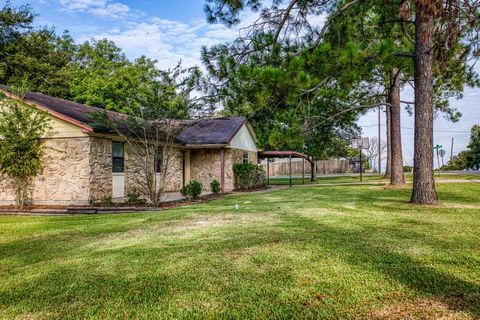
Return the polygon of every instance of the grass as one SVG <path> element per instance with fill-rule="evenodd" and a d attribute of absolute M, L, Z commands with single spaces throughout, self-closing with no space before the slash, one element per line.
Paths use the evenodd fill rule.
<path fill-rule="evenodd" d="M 0 318 L 38 319 L 49 318 L 117 319 L 122 318 L 148 319 L 157 318 L 191 319 L 200 318 L 247 319 L 349 318 L 406 319 L 472 319 L 480 317 L 480 202 L 478 184 L 455 184 L 438 184 L 441 203 L 436 206 L 413 206 L 407 203 L 410 193 L 409 189 L 393 189 L 376 186 L 301 187 L 266 193 L 234 195 L 205 204 L 153 213 L 142 213 L 62 217 L 30 217 L 0 216 Z M 241 205 L 239 210 L 234 209 L 235 204 Z"/>

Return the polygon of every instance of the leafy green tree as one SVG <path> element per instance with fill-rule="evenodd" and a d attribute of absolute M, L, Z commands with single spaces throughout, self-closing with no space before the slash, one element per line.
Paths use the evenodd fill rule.
<path fill-rule="evenodd" d="M 69 94 L 74 101 L 91 105 L 110 110 L 128 113 L 133 108 L 138 106 L 137 96 L 145 94 L 142 90 L 143 84 L 150 81 L 158 75 L 158 71 L 154 65 L 155 61 L 142 57 L 133 62 L 128 60 L 122 50 L 111 41 L 104 39 L 98 41 L 94 40 L 82 44 L 77 47 L 73 60 L 69 69 L 70 78 L 69 85 Z"/>
<path fill-rule="evenodd" d="M 337 65 L 331 63 L 337 53 L 332 52 L 327 44 L 319 47 L 311 54 L 303 54 L 280 47 L 272 52 L 263 50 L 253 51 L 246 57 L 242 56 L 246 43 L 240 39 L 232 45 L 220 45 L 203 51 L 203 60 L 211 77 L 210 96 L 224 107 L 224 113 L 231 115 L 247 115 L 255 127 L 261 146 L 265 149 L 286 149 L 304 152 L 316 159 L 345 156 L 348 139 L 354 137 L 358 131 L 355 122 L 358 112 L 343 112 L 351 108 L 350 100 L 357 99 L 359 95 L 353 93 L 342 84 L 354 82 L 358 83 L 358 73 L 344 74 L 341 79 L 334 79 L 333 74 L 340 74 Z M 258 35 L 254 40 L 260 47 L 271 42 L 273 38 L 269 35 Z M 343 52 L 342 58 L 348 61 L 354 48 L 349 48 Z"/>
<path fill-rule="evenodd" d="M 471 155 L 469 166 L 469 168 L 472 168 L 476 170 L 480 170 L 480 125 L 474 125 L 471 129 L 470 144 L 469 142 L 468 148 L 470 149 Z"/>
<path fill-rule="evenodd" d="M 461 151 L 458 155 L 454 156 L 451 160 L 449 160 L 448 164 L 441 167 L 441 170 L 464 170 L 469 169 L 472 162 L 473 155 L 471 151 L 469 150 L 464 150 L 466 151 Z"/>
<path fill-rule="evenodd" d="M 467 169 L 480 170 L 480 125 L 474 125 L 471 129 L 470 141 L 468 145 L 468 149 L 461 152 L 450 160 L 447 165 L 442 166 L 441 170 L 465 170 Z"/>
<path fill-rule="evenodd" d="M 69 34 L 65 33 L 61 36 L 57 36 L 54 30 L 44 27 L 36 30 L 32 27 L 35 16 L 31 7 L 26 5 L 15 8 L 8 2 L 0 11 L 0 83 L 12 85 L 18 85 L 24 80 L 28 81 L 31 90 L 60 97 L 68 97 L 68 76 L 67 67 L 71 60 L 74 49 L 74 43 Z"/>
<path fill-rule="evenodd" d="M 34 15 L 31 7 L 25 5 L 18 8 L 13 7 L 8 1 L 5 6 L 0 11 L 0 78 L 5 84 L 6 70 L 8 66 L 5 62 L 6 57 L 11 53 L 7 50 L 22 34 L 24 32 L 32 29 L 32 23 L 34 19 Z"/>
<path fill-rule="evenodd" d="M 40 171 L 42 167 L 41 157 L 43 152 L 43 148 L 40 142 L 40 138 L 49 128 L 48 116 L 44 113 L 28 105 L 21 100 L 11 99 L 2 94 L 0 100 L 0 175 L 8 179 L 15 192 L 17 206 L 22 207 L 32 204 L 31 189 L 33 181 Z"/>
<path fill-rule="evenodd" d="M 131 62 L 115 43 L 106 39 L 92 41 L 77 45 L 66 31 L 59 37 L 53 29 L 41 28 L 37 30 L 32 26 L 36 16 L 29 5 L 15 7 L 8 2 L 0 11 L 0 84 L 17 85 L 24 81 L 28 82 L 30 90 L 72 100 L 106 109 L 127 113 L 133 112 L 140 106 L 160 100 L 169 101 L 172 115 L 177 118 L 188 117 L 189 109 L 181 109 L 182 101 L 189 100 L 184 96 L 171 97 L 177 94 L 175 84 L 165 84 L 171 79 L 168 71 L 158 70 L 155 66 L 156 61 L 143 56 Z M 200 71 L 191 69 L 198 75 L 194 77 L 186 77 L 182 81 L 199 81 Z M 180 80 L 176 76 L 175 81 Z"/>

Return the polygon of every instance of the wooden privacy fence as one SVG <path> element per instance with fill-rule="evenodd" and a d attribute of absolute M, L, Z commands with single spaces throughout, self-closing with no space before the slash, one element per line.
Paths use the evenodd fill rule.
<path fill-rule="evenodd" d="M 316 170 L 316 174 L 320 175 L 325 174 L 344 173 L 348 173 L 352 172 L 351 165 L 348 160 L 321 160 L 315 162 Z M 289 164 L 288 159 L 283 159 L 272 162 L 269 163 L 269 177 L 284 176 L 289 176 Z M 302 159 L 292 159 L 292 175 L 302 175 L 302 170 L 303 166 Z M 309 162 L 305 160 L 305 175 L 311 175 L 311 166 Z M 267 170 L 266 160 L 261 163 L 261 164 L 265 171 Z"/>

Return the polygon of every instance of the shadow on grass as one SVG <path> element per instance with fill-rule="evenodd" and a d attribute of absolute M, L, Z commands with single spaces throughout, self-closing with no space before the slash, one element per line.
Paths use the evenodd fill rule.
<path fill-rule="evenodd" d="M 53 235 L 40 239 L 24 239 L 0 245 L 0 256 L 19 259 L 17 267 L 20 275 L 25 264 L 35 272 L 35 263 L 43 264 L 50 263 L 50 267 L 24 279 L 16 279 L 0 287 L 0 307 L 5 308 L 19 308 L 23 310 L 55 312 L 61 316 L 62 308 L 80 317 L 87 306 L 91 316 L 100 316 L 104 307 L 113 313 L 130 308 L 132 313 L 141 312 L 142 308 L 136 309 L 139 304 L 151 311 L 163 307 L 162 303 L 175 301 L 177 296 L 189 295 L 190 299 L 216 299 L 231 308 L 221 310 L 228 318 L 229 312 L 250 316 L 248 310 L 276 308 L 276 297 L 282 289 L 295 286 L 293 271 L 297 266 L 282 262 L 272 261 L 271 278 L 263 277 L 254 271 L 239 273 L 234 264 L 235 254 L 253 248 L 284 244 L 303 247 L 304 245 L 334 254 L 352 266 L 377 272 L 408 288 L 421 297 L 433 298 L 444 303 L 450 310 L 467 312 L 475 317 L 480 317 L 480 286 L 439 270 L 432 265 L 427 264 L 405 253 L 396 252 L 392 244 L 401 245 L 402 241 L 414 239 L 421 246 L 434 247 L 436 251 L 458 249 L 462 244 L 454 244 L 413 230 L 402 231 L 398 224 L 420 225 L 424 228 L 430 227 L 426 222 L 402 218 L 387 225 L 374 223 L 360 225 L 356 228 L 349 228 L 296 214 L 282 212 L 276 225 L 227 226 L 199 239 L 173 239 L 161 246 L 152 239 L 150 243 L 93 252 L 86 257 L 83 246 L 95 244 L 95 236 L 76 239 L 77 235 Z M 402 204 L 409 191 L 374 190 L 370 192 L 360 189 L 347 188 L 342 194 L 336 189 L 327 190 L 313 189 L 302 191 L 302 196 L 292 201 L 287 190 L 278 191 L 278 195 L 286 196 L 283 201 L 274 200 L 282 210 L 288 212 L 288 206 L 293 202 L 307 203 L 313 199 L 327 197 L 329 206 L 336 207 L 348 200 L 362 205 L 366 203 L 376 210 L 382 210 L 382 202 L 392 202 L 390 206 L 398 210 L 399 205 L 410 211 L 410 206 Z M 294 317 L 305 312 L 299 304 L 291 309 L 283 309 L 282 318 Z M 275 281 L 275 286 L 254 286 L 264 281 Z M 231 199 L 220 202 L 226 206 L 238 200 Z M 247 287 L 251 284 L 250 291 L 242 291 L 237 287 Z M 431 208 L 418 208 L 419 211 L 430 212 Z M 118 227 L 116 231 L 122 232 L 131 229 Z M 460 264 L 461 255 L 457 254 L 454 258 Z M 60 258 L 65 258 L 66 262 L 53 262 Z M 172 308 L 189 308 L 181 304 Z M 474 267 L 477 261 L 467 261 Z M 451 196 L 460 196 L 456 191 Z M 250 260 L 256 254 L 251 253 Z"/>
<path fill-rule="evenodd" d="M 284 227 L 285 232 L 292 235 L 301 232 L 305 234 L 319 234 L 318 239 L 331 239 L 326 241 L 320 241 L 323 246 L 328 245 L 329 249 L 338 252 L 349 264 L 373 269 L 384 274 L 388 277 L 410 288 L 419 294 L 427 298 L 434 298 L 446 304 L 451 310 L 468 312 L 476 318 L 480 316 L 480 285 L 462 280 L 450 274 L 445 273 L 414 259 L 410 256 L 389 250 L 388 245 L 383 246 L 372 240 L 373 238 L 378 239 L 383 235 L 387 238 L 393 235 L 399 240 L 406 238 L 421 240 L 423 244 L 433 245 L 437 247 L 449 247 L 448 243 L 442 241 L 429 239 L 427 236 L 411 231 L 406 236 L 394 228 L 378 227 L 363 228 L 359 231 L 324 225 L 315 220 L 303 217 L 295 217 L 293 223 Z"/>

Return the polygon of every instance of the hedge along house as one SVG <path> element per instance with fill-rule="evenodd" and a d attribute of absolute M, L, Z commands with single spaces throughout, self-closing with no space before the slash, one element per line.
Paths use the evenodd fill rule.
<path fill-rule="evenodd" d="M 48 113 L 51 119 L 51 130 L 41 138 L 44 152 L 42 160 L 43 170 L 35 179 L 33 187 L 33 200 L 35 204 L 46 205 L 88 205 L 110 195 L 115 200 L 123 200 L 130 189 L 134 187 L 132 177 L 136 170 L 126 145 L 121 136 L 117 135 L 110 130 L 95 123 L 94 114 L 105 110 L 29 91 L 23 98 L 26 103 Z M 212 180 L 218 180 L 224 193 L 234 189 L 233 164 L 247 161 L 256 163 L 258 151 L 254 132 L 245 117 L 226 118 L 193 120 L 181 121 L 182 126 L 171 147 L 171 152 L 166 170 L 165 192 L 178 192 L 182 186 L 192 180 L 196 180 L 202 183 L 204 190 L 208 190 Z M 0 205 L 9 205 L 14 203 L 14 191 L 4 176 L 0 182 Z M 0 85 L 0 91 L 12 98 L 18 98 L 11 94 L 6 86 Z M 108 118 L 125 117 L 125 115 L 111 111 L 107 111 Z"/>

